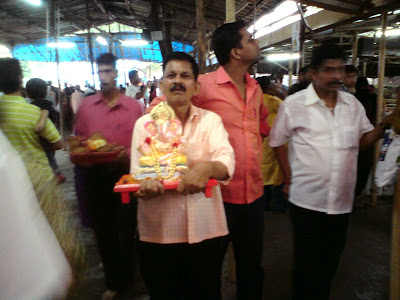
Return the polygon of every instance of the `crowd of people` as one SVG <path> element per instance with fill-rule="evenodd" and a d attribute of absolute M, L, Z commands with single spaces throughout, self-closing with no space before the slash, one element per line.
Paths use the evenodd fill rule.
<path fill-rule="evenodd" d="M 101 164 L 79 163 L 75 165 L 75 184 L 82 224 L 93 229 L 103 267 L 106 287 L 101 299 L 133 299 L 134 283 L 143 279 L 152 300 L 193 299 L 206 300 L 221 299 L 221 282 L 223 262 L 230 242 L 233 248 L 238 300 L 263 300 L 264 271 L 262 265 L 264 238 L 264 210 L 270 209 L 282 212 L 289 211 L 293 229 L 294 252 L 292 299 L 329 299 L 330 289 L 345 243 L 349 218 L 356 195 L 360 195 L 371 165 L 370 151 L 366 157 L 359 156 L 359 150 L 369 149 L 392 124 L 388 118 L 376 125 L 376 96 L 371 92 L 366 78 L 357 78 L 357 68 L 346 65 L 345 51 L 338 45 L 322 45 L 314 48 L 310 64 L 299 71 L 299 82 L 290 87 L 283 86 L 281 74 L 253 78 L 247 70 L 261 58 L 258 43 L 247 30 L 244 21 L 223 24 L 213 32 L 211 45 L 220 65 L 216 71 L 200 75 L 196 60 L 186 53 L 174 52 L 163 60 L 163 79 L 158 83 L 143 85 L 136 69 L 129 73 L 130 84 L 125 90 L 117 85 L 116 57 L 110 53 L 101 54 L 96 61 L 101 90 L 88 95 L 77 86 L 74 90 L 66 86 L 60 99 L 70 107 L 71 133 L 86 139 L 99 131 L 107 141 L 124 147 L 115 161 Z M 80 273 L 83 255 L 78 234 L 65 223 L 68 208 L 58 204 L 63 200 L 46 191 L 49 186 L 59 190 L 60 179 L 53 152 L 63 147 L 56 125 L 59 121 L 48 97 L 48 84 L 40 79 L 29 79 L 25 88 L 30 104 L 22 97 L 22 72 L 17 59 L 0 58 L 0 91 L 4 93 L 0 98 L 0 146 L 11 148 L 3 140 L 3 134 L 22 158 L 38 201 L 61 247 L 53 243 L 51 250 L 59 254 L 61 248 L 67 260 L 59 255 L 53 267 L 60 271 L 47 276 L 64 279 L 64 284 L 54 285 L 49 279 L 47 299 L 67 291 L 71 277 Z M 177 190 L 166 190 L 159 180 L 145 179 L 129 204 L 122 204 L 119 194 L 113 192 L 114 185 L 122 175 L 136 172 L 139 167 L 139 145 L 145 137 L 151 109 L 163 102 L 167 102 L 182 125 L 182 137 L 197 150 L 195 154 L 187 153 L 190 169 L 182 178 Z M 8 289 L 12 299 L 22 299 L 32 291 L 32 284 L 7 286 L 3 284 L 6 274 L 0 274 L 0 289 Z M 214 190 L 211 198 L 204 197 L 204 188 L 211 177 L 221 182 Z M 27 277 L 44 276 L 37 268 L 30 268 Z M 0 198 L 2 202 L 21 200 Z M 57 222 L 64 224 L 61 234 Z M 0 253 L 5 244 L 0 240 Z M 0 153 L 0 169 L 4 159 Z M 66 260 L 72 269 L 66 269 Z"/>

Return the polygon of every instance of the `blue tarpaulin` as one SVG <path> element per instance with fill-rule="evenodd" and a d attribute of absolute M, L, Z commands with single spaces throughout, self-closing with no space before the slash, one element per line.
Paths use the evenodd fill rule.
<path fill-rule="evenodd" d="M 123 46 L 118 40 L 127 40 L 140 39 L 140 34 L 135 34 L 123 35 L 113 34 L 113 44 L 112 48 L 115 49 L 115 53 L 118 58 L 130 59 L 142 61 L 157 62 L 162 62 L 162 57 L 159 44 L 157 41 L 151 42 L 147 45 L 138 47 L 128 46 Z M 14 46 L 12 53 L 14 57 L 22 61 L 33 61 L 56 62 L 56 53 L 55 49 L 47 46 L 48 40 L 46 39 L 40 39 L 31 44 L 21 44 Z M 85 37 L 77 36 L 72 37 L 64 37 L 59 39 L 59 42 L 71 42 L 77 45 L 72 48 L 65 49 L 61 48 L 58 49 L 60 62 L 81 61 L 90 61 L 88 43 L 86 42 Z M 94 59 L 101 54 L 109 51 L 109 47 L 98 43 L 93 35 L 92 43 L 93 47 L 93 55 Z M 192 45 L 179 42 L 172 42 L 173 51 L 191 52 L 194 49 Z"/>

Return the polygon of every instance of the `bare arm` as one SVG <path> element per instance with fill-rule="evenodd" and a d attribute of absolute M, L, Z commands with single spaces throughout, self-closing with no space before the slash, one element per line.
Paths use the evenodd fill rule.
<path fill-rule="evenodd" d="M 38 131 L 42 131 L 44 127 L 46 120 L 49 114 L 49 111 L 47 110 L 41 110 L 41 114 L 38 122 L 36 126 L 35 125 L 35 130 Z"/>
<path fill-rule="evenodd" d="M 143 89 L 137 93 L 135 97 L 137 98 L 135 99 L 142 99 L 140 98 L 144 97 L 145 93 L 148 88 L 149 84 L 148 86 L 149 82 L 147 85 L 145 85 Z"/>
<path fill-rule="evenodd" d="M 57 151 L 55 150 L 59 150 L 63 148 L 63 144 L 61 140 L 60 138 L 60 140 L 56 142 L 51 144 L 51 146 L 52 150 Z"/>
<path fill-rule="evenodd" d="M 206 186 L 210 178 L 214 178 L 218 180 L 224 180 L 229 177 L 227 167 L 220 162 L 216 161 L 210 162 L 203 162 L 199 163 L 192 168 L 189 172 L 182 177 L 181 182 L 177 188 L 177 191 L 182 193 L 186 195 L 201 192 Z"/>
<path fill-rule="evenodd" d="M 286 145 L 281 145 L 283 146 L 275 147 L 273 148 L 276 158 L 279 164 L 281 170 L 284 176 L 285 185 L 283 191 L 286 196 L 288 195 L 291 177 L 291 172 L 289 163 L 288 158 L 288 151 Z"/>
<path fill-rule="evenodd" d="M 184 195 L 198 193 L 204 190 L 210 178 L 214 178 L 218 180 L 224 180 L 229 177 L 228 170 L 226 166 L 220 162 L 216 161 L 210 162 L 201 162 L 196 165 L 182 177 L 181 181 L 178 187 L 177 186 L 177 191 L 183 193 Z M 149 199 L 154 198 L 164 193 L 164 188 L 161 182 L 154 179 L 147 179 L 141 182 L 140 189 L 136 196 L 145 199 Z"/>
<path fill-rule="evenodd" d="M 387 129 L 391 128 L 393 121 L 393 113 L 382 120 L 381 124 L 376 125 L 374 129 L 373 130 L 366 133 L 360 138 L 359 147 L 361 151 L 365 150 L 370 147 L 374 144 L 381 138 L 382 138 L 385 132 L 385 129 Z"/>

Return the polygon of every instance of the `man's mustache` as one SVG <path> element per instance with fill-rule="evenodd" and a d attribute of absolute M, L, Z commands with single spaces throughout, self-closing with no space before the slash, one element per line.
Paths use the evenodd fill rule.
<path fill-rule="evenodd" d="M 335 85 L 341 85 L 342 83 L 342 81 L 332 81 L 328 83 L 328 86 Z"/>
<path fill-rule="evenodd" d="M 181 91 L 185 92 L 186 90 L 185 86 L 184 85 L 180 83 L 175 83 L 177 84 L 172 85 L 170 89 L 171 92 L 177 91 Z"/>

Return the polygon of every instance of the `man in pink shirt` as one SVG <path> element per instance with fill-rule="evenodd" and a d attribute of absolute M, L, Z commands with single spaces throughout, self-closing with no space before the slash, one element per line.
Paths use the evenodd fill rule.
<path fill-rule="evenodd" d="M 220 116 L 229 135 L 229 140 L 235 152 L 235 173 L 229 184 L 221 187 L 226 213 L 230 235 L 235 255 L 237 284 L 237 300 L 247 299 L 252 300 L 262 299 L 263 281 L 263 269 L 261 265 L 263 246 L 264 216 L 262 194 L 263 196 L 263 182 L 261 168 L 263 143 L 261 138 L 268 135 L 270 129 L 267 122 L 268 111 L 263 103 L 263 93 L 256 80 L 247 73 L 247 69 L 259 60 L 260 52 L 257 41 L 248 32 L 243 21 L 224 24 L 215 30 L 212 39 L 213 50 L 221 66 L 217 71 L 200 76 L 199 81 L 201 85 L 198 95 L 192 98 L 192 104 L 201 108 L 215 112 Z M 160 102 L 164 98 L 155 98 L 151 104 L 150 109 Z"/>
<path fill-rule="evenodd" d="M 142 110 L 139 103 L 122 94 L 116 86 L 116 80 L 118 73 L 115 67 L 117 58 L 113 54 L 104 53 L 97 60 L 99 79 L 101 83 L 101 93 L 86 98 L 78 110 L 76 120 L 76 135 L 87 138 L 96 132 L 100 132 L 108 142 L 125 146 L 126 150 L 122 152 L 118 160 L 114 162 L 90 166 L 76 166 L 75 174 L 78 187 L 86 187 L 90 220 L 96 237 L 101 259 L 103 263 L 107 290 L 103 295 L 103 300 L 113 299 L 118 295 L 130 295 L 132 286 L 134 237 L 136 229 L 136 207 L 133 200 L 130 205 L 120 205 L 120 195 L 113 192 L 113 187 L 122 175 L 129 173 L 129 160 L 132 132 L 137 119 L 142 116 Z M 79 198 L 80 190 L 76 189 Z"/>

